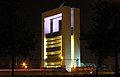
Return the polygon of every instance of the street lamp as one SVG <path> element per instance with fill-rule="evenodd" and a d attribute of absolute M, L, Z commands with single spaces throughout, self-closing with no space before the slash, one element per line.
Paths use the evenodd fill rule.
<path fill-rule="evenodd" d="M 24 68 L 28 68 L 27 64 L 24 62 L 23 61 L 22 65 Z"/>
<path fill-rule="evenodd" d="M 26 70 L 28 67 L 29 66 L 25 66 Z"/>
<path fill-rule="evenodd" d="M 23 61 L 22 66 L 26 66 L 26 63 L 24 62 Z"/>

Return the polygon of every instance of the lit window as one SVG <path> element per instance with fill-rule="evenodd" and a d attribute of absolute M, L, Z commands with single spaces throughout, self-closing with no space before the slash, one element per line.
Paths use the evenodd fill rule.
<path fill-rule="evenodd" d="M 58 21 L 63 19 L 60 17 L 59 18 L 53 19 L 53 32 L 58 32 L 59 30 L 59 26 L 62 26 L 58 23 L 61 23 Z"/>
<path fill-rule="evenodd" d="M 57 32 L 61 30 L 61 23 L 62 17 L 62 13 L 59 14 L 48 17 L 47 16 L 44 20 L 44 30 L 45 34 L 52 33 L 53 32 Z"/>

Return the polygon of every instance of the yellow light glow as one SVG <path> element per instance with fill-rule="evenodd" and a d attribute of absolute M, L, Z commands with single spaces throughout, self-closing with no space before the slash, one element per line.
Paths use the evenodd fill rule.
<path fill-rule="evenodd" d="M 58 62 L 47 62 L 47 65 L 60 65 L 61 63 L 61 61 L 56 61 Z"/>
<path fill-rule="evenodd" d="M 47 58 L 46 53 L 46 48 L 47 48 L 46 44 L 46 40 L 47 40 L 45 36 L 44 39 L 44 59 L 46 59 Z"/>
<path fill-rule="evenodd" d="M 51 42 L 52 45 L 54 42 Z"/>
<path fill-rule="evenodd" d="M 26 66 L 26 63 L 24 62 L 23 61 L 22 66 Z"/>
<path fill-rule="evenodd" d="M 53 66 L 45 66 L 48 68 L 55 68 L 62 67 L 60 65 L 57 65 Z"/>
<path fill-rule="evenodd" d="M 52 53 L 57 54 L 61 54 L 61 51 L 59 50 L 60 51 L 48 52 L 47 51 L 47 55 L 51 55 Z"/>
<path fill-rule="evenodd" d="M 28 68 L 28 66 L 25 66 L 25 68 Z"/>
<path fill-rule="evenodd" d="M 61 65 L 63 65 L 63 56 L 61 56 Z"/>
<path fill-rule="evenodd" d="M 71 67 L 75 66 L 74 65 L 74 35 L 71 35 L 71 59 L 72 59 L 71 63 Z"/>
<path fill-rule="evenodd" d="M 61 43 L 61 40 L 54 40 L 56 41 L 51 41 L 45 43 L 47 44 L 52 44 L 57 43 Z"/>
<path fill-rule="evenodd" d="M 55 53 L 52 52 L 51 54 L 53 55 Z"/>
<path fill-rule="evenodd" d="M 62 35 L 61 37 L 61 44 L 60 42 L 61 46 L 61 51 L 60 49 L 61 53 L 60 53 L 62 56 Z"/>
<path fill-rule="evenodd" d="M 45 61 L 47 57 L 46 54 L 46 47 L 47 49 L 46 42 L 47 40 L 45 36 L 44 37 L 44 59 Z M 46 63 L 44 60 L 44 65 L 45 67 L 45 63 Z"/>
<path fill-rule="evenodd" d="M 62 50 L 61 52 L 62 49 L 62 36 L 56 36 L 58 37 L 46 38 L 46 44 L 45 42 L 46 48 L 48 48 L 59 47 L 60 45 L 61 48 L 60 50 L 48 52 L 46 52 L 46 56 L 53 55 L 57 54 L 60 55 L 62 54 Z M 44 62 L 46 63 L 46 67 L 47 65 L 50 69 L 51 66 L 48 65 L 52 65 L 53 68 L 53 66 L 56 67 L 57 66 L 58 68 L 58 64 L 60 66 L 61 65 L 61 61 L 56 61 L 58 62 Z M 57 56 L 59 57 L 61 56 Z"/>
<path fill-rule="evenodd" d="M 61 59 L 63 59 L 63 56 L 61 56 Z"/>
<path fill-rule="evenodd" d="M 51 63 L 51 65 L 54 65 L 54 63 Z"/>
<path fill-rule="evenodd" d="M 50 45 L 46 47 L 49 48 L 61 46 L 61 44 L 54 44 L 56 45 Z"/>
<path fill-rule="evenodd" d="M 58 37 L 48 38 L 47 41 L 49 41 L 59 39 L 61 39 L 61 36 L 56 36 Z"/>

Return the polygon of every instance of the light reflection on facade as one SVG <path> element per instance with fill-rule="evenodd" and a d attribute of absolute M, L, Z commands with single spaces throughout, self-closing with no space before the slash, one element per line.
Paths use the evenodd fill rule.
<path fill-rule="evenodd" d="M 61 67 L 65 66 L 66 70 L 71 71 L 71 65 L 72 67 L 76 66 L 80 66 L 80 39 L 79 41 L 80 34 L 79 36 L 80 30 L 80 24 L 79 9 L 77 8 L 71 8 L 67 6 L 63 6 L 63 7 L 51 10 L 43 13 L 42 16 L 42 34 L 42 65 L 43 66 L 50 68 L 56 68 L 61 66 Z M 79 60 L 78 62 L 76 61 Z"/>

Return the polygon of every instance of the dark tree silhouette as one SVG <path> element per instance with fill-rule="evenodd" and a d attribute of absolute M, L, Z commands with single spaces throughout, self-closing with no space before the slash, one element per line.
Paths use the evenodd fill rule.
<path fill-rule="evenodd" d="M 2 5 L 2 7 L 0 7 L 0 54 L 3 55 L 9 55 L 11 56 L 12 64 L 12 72 L 11 77 L 14 77 L 14 62 L 15 56 L 22 56 L 27 57 L 25 56 L 30 56 L 30 51 L 34 50 L 36 42 L 35 36 L 36 37 L 34 33 L 33 33 L 28 29 L 25 27 L 25 22 L 23 20 L 23 15 L 21 16 L 22 15 L 18 12 L 20 12 L 20 8 L 19 3 L 18 1 L 4 0 L 6 1 L 2 0 L 4 1 L 0 1 L 0 5 Z"/>
<path fill-rule="evenodd" d="M 98 60 L 97 65 L 98 63 L 96 71 L 98 77 L 98 72 L 101 67 L 102 59 L 109 55 L 110 53 L 114 54 L 115 58 L 115 73 L 116 77 L 117 77 L 118 73 L 118 54 L 120 51 L 119 52 L 120 38 L 119 34 L 120 32 L 120 12 L 119 8 L 120 8 L 119 4 L 116 4 L 108 2 L 101 2 L 97 3 L 93 6 L 92 7 L 96 12 L 96 17 L 92 20 L 96 23 L 92 24 L 93 28 L 93 29 L 89 31 L 90 32 L 84 34 L 83 32 L 83 37 L 87 40 L 88 44 L 87 48 L 95 52 L 95 56 L 96 55 Z"/>

